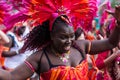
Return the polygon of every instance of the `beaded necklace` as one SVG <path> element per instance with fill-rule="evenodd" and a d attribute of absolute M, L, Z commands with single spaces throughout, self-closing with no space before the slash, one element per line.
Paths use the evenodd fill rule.
<path fill-rule="evenodd" d="M 56 52 L 52 47 L 51 50 L 58 58 L 59 56 L 59 58 L 62 62 L 67 63 L 69 60 L 70 51 L 69 51 L 66 53 L 61 54 Z"/>
<path fill-rule="evenodd" d="M 69 61 L 69 57 L 70 51 L 66 52 L 68 53 L 64 53 L 62 54 L 56 53 L 56 57 L 57 55 L 60 59 L 61 60 L 63 61 L 61 62 L 67 63 Z"/>

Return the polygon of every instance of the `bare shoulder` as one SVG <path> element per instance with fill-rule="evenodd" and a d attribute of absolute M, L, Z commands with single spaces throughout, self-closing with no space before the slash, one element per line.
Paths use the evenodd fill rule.
<path fill-rule="evenodd" d="M 43 50 L 36 50 L 38 51 L 33 51 L 33 52 L 27 59 L 28 61 L 32 61 L 30 60 L 35 61 L 39 61 L 41 56 L 42 56 Z"/>
<path fill-rule="evenodd" d="M 34 68 L 35 69 L 37 70 L 40 59 L 43 53 L 43 50 L 39 50 L 34 52 L 25 60 L 28 61 Z"/>
<path fill-rule="evenodd" d="M 77 44 L 79 46 L 87 46 L 88 45 L 90 41 L 88 40 L 76 40 L 72 43 L 75 44 Z"/>
<path fill-rule="evenodd" d="M 82 52 L 87 53 L 88 51 L 89 43 L 91 42 L 88 40 L 77 40 L 73 42 L 73 46 L 77 46 L 81 51 L 82 49 Z"/>

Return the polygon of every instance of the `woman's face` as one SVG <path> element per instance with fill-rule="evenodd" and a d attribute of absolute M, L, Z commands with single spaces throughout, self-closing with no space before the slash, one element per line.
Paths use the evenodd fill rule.
<path fill-rule="evenodd" d="M 72 43 L 72 42 L 75 38 L 73 27 L 69 25 L 68 26 L 64 25 L 62 26 L 55 26 L 54 31 L 53 33 L 52 31 L 51 37 L 51 41 L 52 39 L 54 50 L 55 48 L 57 52 L 61 53 L 65 53 L 69 51 L 71 47 Z"/>
<path fill-rule="evenodd" d="M 24 26 L 20 27 L 18 27 L 16 31 L 16 34 L 19 36 L 23 35 L 23 34 L 25 31 L 26 27 Z"/>

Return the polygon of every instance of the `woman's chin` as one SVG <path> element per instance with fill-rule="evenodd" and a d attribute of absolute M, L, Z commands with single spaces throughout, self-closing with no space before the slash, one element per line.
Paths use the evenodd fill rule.
<path fill-rule="evenodd" d="M 69 49 L 72 47 L 68 46 L 66 47 L 64 47 L 65 53 L 66 53 L 71 50 Z"/>

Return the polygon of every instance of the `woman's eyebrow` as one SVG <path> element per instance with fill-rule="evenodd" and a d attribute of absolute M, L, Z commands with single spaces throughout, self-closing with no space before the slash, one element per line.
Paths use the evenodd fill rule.
<path fill-rule="evenodd" d="M 75 32 L 69 34 L 65 33 L 61 33 L 59 34 L 66 35 L 73 35 L 74 33 Z"/>

